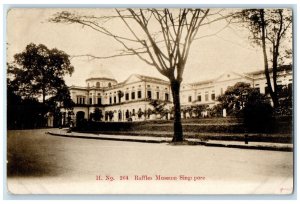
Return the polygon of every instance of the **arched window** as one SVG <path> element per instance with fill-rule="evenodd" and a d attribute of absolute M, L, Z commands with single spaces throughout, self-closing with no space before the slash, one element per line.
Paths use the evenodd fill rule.
<path fill-rule="evenodd" d="M 100 82 L 97 82 L 96 84 L 96 88 L 99 88 L 100 86 Z"/>
<path fill-rule="evenodd" d="M 108 85 L 108 87 L 111 87 L 111 82 L 109 82 Z"/>

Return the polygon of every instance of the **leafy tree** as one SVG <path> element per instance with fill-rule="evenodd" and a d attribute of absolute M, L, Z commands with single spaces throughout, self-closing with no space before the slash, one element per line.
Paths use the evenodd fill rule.
<path fill-rule="evenodd" d="M 139 109 L 137 114 L 138 116 L 138 118 L 140 118 L 144 115 L 146 114 L 140 109 Z"/>
<path fill-rule="evenodd" d="M 218 100 L 220 104 L 217 106 L 220 106 L 222 110 L 223 109 L 225 108 L 228 114 L 231 115 L 235 115 L 239 113 L 241 113 L 241 111 L 245 106 L 248 101 L 249 100 L 253 102 L 253 103 L 261 101 L 265 101 L 267 100 L 265 96 L 261 94 L 260 93 L 259 91 L 251 87 L 252 86 L 248 83 L 243 82 L 239 82 L 232 86 L 228 87 L 224 94 L 221 95 L 217 97 L 217 101 Z"/>
<path fill-rule="evenodd" d="M 146 112 L 148 119 L 150 116 L 153 112 L 149 107 Z"/>
<path fill-rule="evenodd" d="M 240 12 L 238 12 L 233 16 L 237 19 L 241 19 L 243 24 L 249 29 L 252 34 L 252 39 L 255 44 L 261 46 L 263 54 L 264 64 L 264 70 L 267 81 L 268 90 L 273 102 L 275 108 L 279 106 L 278 96 L 279 90 L 277 83 L 278 72 L 278 68 L 285 63 L 288 58 L 291 58 L 292 54 L 292 45 L 289 41 L 291 40 L 292 32 L 292 11 L 289 9 L 245 9 Z M 270 66 L 273 69 L 269 69 Z"/>
<path fill-rule="evenodd" d="M 153 106 L 154 110 L 153 108 L 152 113 L 156 114 L 160 114 L 162 117 L 166 115 L 168 112 L 168 111 L 165 106 L 166 106 L 167 103 L 165 101 L 157 100 L 152 99 L 149 103 L 149 104 Z"/>
<path fill-rule="evenodd" d="M 93 117 L 95 121 L 99 121 L 102 120 L 103 116 L 102 112 L 99 108 L 95 108 L 93 115 Z"/>
<path fill-rule="evenodd" d="M 192 108 L 192 112 L 196 115 L 197 118 L 200 118 L 203 111 L 206 111 L 209 106 L 207 105 L 202 105 L 198 104 L 200 105 L 194 105 L 190 108 Z"/>
<path fill-rule="evenodd" d="M 108 114 L 109 120 L 111 121 L 112 120 L 114 116 L 114 112 L 113 111 L 109 111 Z"/>
<path fill-rule="evenodd" d="M 54 112 L 55 121 L 61 121 L 60 107 L 64 107 L 67 109 L 72 109 L 73 101 L 71 100 L 69 91 L 64 81 L 63 76 L 66 74 L 71 74 L 74 68 L 70 65 L 69 56 L 62 51 L 55 49 L 49 50 L 45 45 L 36 45 L 32 43 L 27 45 L 25 51 L 15 55 L 14 57 L 14 61 L 8 64 L 7 88 L 8 92 L 8 103 L 7 107 L 8 111 L 8 126 L 13 125 L 17 128 L 24 128 L 29 127 L 33 128 L 38 127 L 42 127 L 46 122 L 44 116 L 48 111 Z M 42 104 L 37 100 L 42 96 Z M 18 109 L 18 112 L 13 111 Z"/>
<path fill-rule="evenodd" d="M 49 109 L 52 110 L 55 108 L 59 108 L 64 107 L 64 108 L 69 110 L 73 108 L 74 107 L 74 103 L 70 96 L 70 94 L 69 90 L 67 86 L 63 85 L 62 87 L 57 88 L 57 91 L 55 95 L 46 100 L 46 102 L 49 106 L 51 103 L 53 107 Z M 60 104 L 59 105 L 59 106 L 56 105 Z"/>
<path fill-rule="evenodd" d="M 269 102 L 269 100 L 263 95 L 259 93 L 260 92 L 254 89 L 250 91 L 246 101 L 243 110 L 244 124 L 248 130 L 248 131 L 257 132 L 265 132 L 269 130 L 273 122 L 273 118 L 272 117 L 273 113 L 273 109 Z"/>
<path fill-rule="evenodd" d="M 225 93 L 218 97 L 219 104 L 216 105 L 215 109 L 221 110 L 225 108 L 228 114 L 236 116 L 243 117 L 245 126 L 249 131 L 262 132 L 266 131 L 266 128 L 270 127 L 272 120 L 273 109 L 270 104 L 269 100 L 266 96 L 262 94 L 256 89 L 251 87 L 250 83 L 238 82 L 233 86 L 228 88 Z"/>
<path fill-rule="evenodd" d="M 293 104 L 292 95 L 292 87 L 290 86 L 280 86 L 279 88 L 279 92 L 278 96 L 279 100 L 279 105 L 277 109 L 275 110 L 278 115 L 291 115 L 292 113 Z"/>
<path fill-rule="evenodd" d="M 119 100 L 119 104 L 121 101 L 121 99 L 124 95 L 124 91 L 123 93 L 120 89 L 117 93 Z"/>
<path fill-rule="evenodd" d="M 21 96 L 25 98 L 39 98 L 41 95 L 43 104 L 44 104 L 46 100 L 46 96 L 54 96 L 58 98 L 61 97 L 61 92 L 66 93 L 67 86 L 65 84 L 63 77 L 67 74 L 73 74 L 74 68 L 71 64 L 69 59 L 69 55 L 62 51 L 55 48 L 53 49 L 49 49 L 44 45 L 40 44 L 36 45 L 32 43 L 27 45 L 25 50 L 22 52 L 14 55 L 14 62 L 10 63 L 8 67 L 8 75 L 11 79 L 11 85 L 16 88 L 16 93 Z"/>
<path fill-rule="evenodd" d="M 161 74 L 169 79 L 172 91 L 174 110 L 174 131 L 173 142 L 184 141 L 181 121 L 180 98 L 180 86 L 182 82 L 183 73 L 188 58 L 192 43 L 195 40 L 200 27 L 204 26 L 221 19 L 225 19 L 223 15 L 220 15 L 220 11 L 210 12 L 210 9 L 186 9 L 155 9 L 147 8 L 145 9 L 116 9 L 116 15 L 108 16 L 104 16 L 82 15 L 65 11 L 57 13 L 54 17 L 50 19 L 50 22 L 61 23 L 76 23 L 90 28 L 100 33 L 111 37 L 119 43 L 125 49 L 115 55 L 106 57 L 99 57 L 91 56 L 99 59 L 103 59 L 113 57 L 135 55 L 147 64 L 156 68 Z M 126 26 L 131 37 L 127 35 L 121 36 L 105 27 L 105 23 L 114 19 Z"/>
<path fill-rule="evenodd" d="M 223 115 L 223 105 L 221 104 L 217 104 L 213 106 L 209 111 L 211 116 L 218 117 L 222 117 Z"/>

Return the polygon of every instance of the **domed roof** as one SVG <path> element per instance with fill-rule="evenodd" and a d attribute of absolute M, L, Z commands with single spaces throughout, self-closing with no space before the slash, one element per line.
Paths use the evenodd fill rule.
<path fill-rule="evenodd" d="M 89 74 L 87 80 L 90 79 L 102 78 L 115 80 L 115 79 L 112 73 L 108 70 L 103 68 L 101 64 L 101 66 L 97 65 L 99 66 L 93 68 L 93 69 Z"/>

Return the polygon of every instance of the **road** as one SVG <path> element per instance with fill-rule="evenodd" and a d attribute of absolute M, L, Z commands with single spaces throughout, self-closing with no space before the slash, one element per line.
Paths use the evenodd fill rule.
<path fill-rule="evenodd" d="M 237 194 L 257 193 L 261 194 L 276 193 L 287 194 L 292 192 L 293 186 L 293 152 L 282 152 L 211 147 L 197 146 L 141 143 L 58 137 L 45 134 L 47 129 L 36 130 L 8 131 L 7 144 L 7 153 L 8 163 L 7 167 L 8 181 L 8 189 L 13 193 L 49 193 L 54 194 L 69 193 L 92 194 L 141 193 L 145 194 L 154 193 L 214 194 L 232 193 Z M 157 180 L 158 176 L 163 179 Z M 176 180 L 167 180 L 172 178 Z"/>

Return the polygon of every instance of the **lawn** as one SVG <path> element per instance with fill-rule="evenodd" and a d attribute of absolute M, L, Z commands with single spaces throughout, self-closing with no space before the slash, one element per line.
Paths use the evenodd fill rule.
<path fill-rule="evenodd" d="M 183 119 L 182 124 L 185 137 L 190 138 L 198 138 L 204 140 L 217 140 L 240 141 L 245 141 L 245 135 L 247 135 L 250 141 L 271 142 L 292 143 L 292 124 L 289 118 L 279 118 L 271 127 L 262 132 L 248 132 L 244 126 L 242 118 L 214 118 L 192 119 Z M 169 120 L 154 120 L 152 121 L 130 122 L 90 122 L 79 128 L 75 129 L 75 131 L 85 132 L 97 134 L 107 134 L 122 135 L 145 136 L 168 137 L 173 137 L 173 121 Z"/>

